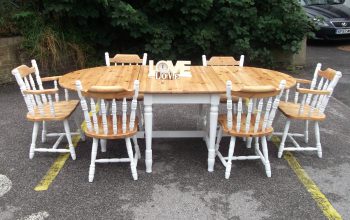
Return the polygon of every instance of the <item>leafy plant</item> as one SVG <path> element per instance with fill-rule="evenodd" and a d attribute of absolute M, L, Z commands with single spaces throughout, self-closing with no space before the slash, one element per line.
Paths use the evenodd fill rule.
<path fill-rule="evenodd" d="M 79 65 L 83 65 L 85 61 L 103 64 L 103 52 L 108 51 L 112 53 L 137 53 L 148 52 L 151 59 L 190 59 L 198 64 L 202 54 L 210 55 L 233 55 L 237 57 L 241 54 L 245 54 L 249 62 L 258 65 L 271 67 L 274 63 L 273 51 L 280 50 L 291 53 L 297 52 L 300 47 L 300 43 L 304 36 L 309 34 L 312 24 L 307 18 L 297 0 L 185 0 L 175 0 L 171 1 L 159 0 L 146 0 L 142 1 L 128 0 L 36 0 L 32 1 L 21 1 L 20 10 L 15 16 L 18 26 L 26 39 L 26 48 L 33 54 L 47 60 L 52 60 L 55 65 L 59 65 L 62 55 L 67 56 L 67 53 L 79 60 Z M 86 54 L 92 55 L 88 58 Z M 35 27 L 31 29 L 27 27 Z"/>

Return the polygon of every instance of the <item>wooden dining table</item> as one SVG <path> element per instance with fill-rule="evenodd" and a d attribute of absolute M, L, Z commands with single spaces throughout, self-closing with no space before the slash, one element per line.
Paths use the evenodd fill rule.
<path fill-rule="evenodd" d="M 104 86 L 119 85 L 129 90 L 133 90 L 133 82 L 137 79 L 140 83 L 140 93 L 144 94 L 144 111 L 145 129 L 144 133 L 140 131 L 138 137 L 145 137 L 146 145 L 145 156 L 146 172 L 152 172 L 152 139 L 159 137 L 199 137 L 204 139 L 208 149 L 208 172 L 214 171 L 215 151 L 215 142 L 217 126 L 218 112 L 218 107 L 220 103 L 220 95 L 226 94 L 226 83 L 229 79 L 232 83 L 232 90 L 238 90 L 243 86 L 271 85 L 277 88 L 281 80 L 286 80 L 286 90 L 296 85 L 296 79 L 288 75 L 277 71 L 253 67 L 223 66 L 191 66 L 190 71 L 193 77 L 182 77 L 176 80 L 162 80 L 148 77 L 149 68 L 147 66 L 125 65 L 127 66 L 109 66 L 97 67 L 79 70 L 72 72 L 66 74 L 59 79 L 59 84 L 64 88 L 75 91 L 75 81 L 80 80 L 82 84 L 83 90 L 88 90 L 91 86 L 98 85 Z M 206 104 L 210 105 L 208 117 L 209 125 L 206 129 L 190 131 L 153 131 L 153 113 L 152 108 L 154 104 Z"/>

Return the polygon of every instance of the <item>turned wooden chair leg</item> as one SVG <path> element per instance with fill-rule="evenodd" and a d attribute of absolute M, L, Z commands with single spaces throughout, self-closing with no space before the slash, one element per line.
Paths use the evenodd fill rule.
<path fill-rule="evenodd" d="M 106 150 L 107 140 L 105 139 L 100 139 L 101 148 L 101 152 L 106 152 L 107 148 Z"/>
<path fill-rule="evenodd" d="M 141 159 L 141 155 L 137 139 L 136 135 L 132 137 L 132 138 L 134 145 L 135 151 L 138 159 Z"/>
<path fill-rule="evenodd" d="M 74 122 L 77 127 L 78 131 L 80 134 L 81 140 L 84 141 L 85 141 L 86 138 L 84 132 L 81 127 L 76 117 L 74 117 Z"/>
<path fill-rule="evenodd" d="M 247 148 L 251 148 L 252 140 L 252 138 L 250 137 L 248 137 L 246 142 L 246 146 Z"/>
<path fill-rule="evenodd" d="M 130 164 L 132 175 L 134 180 L 137 180 L 138 178 L 136 167 L 135 161 L 134 159 L 132 147 L 131 143 L 130 138 L 126 138 L 126 140 L 125 138 L 126 144 L 128 155 L 130 159 Z"/>
<path fill-rule="evenodd" d="M 217 156 L 217 151 L 219 150 L 220 144 L 222 137 L 223 130 L 221 126 L 220 126 L 217 136 L 215 148 L 215 153 Z"/>
<path fill-rule="evenodd" d="M 308 132 L 309 122 L 307 119 L 305 122 L 305 128 L 304 135 L 305 143 L 308 143 L 308 138 L 309 140 L 308 136 Z"/>
<path fill-rule="evenodd" d="M 207 116 L 206 109 L 207 111 L 206 105 L 202 104 L 199 105 L 199 110 L 198 110 L 199 112 L 197 120 L 197 129 L 201 129 L 206 127 L 207 120 Z"/>
<path fill-rule="evenodd" d="M 68 141 L 70 153 L 73 160 L 77 159 L 76 158 L 76 156 L 74 148 L 71 137 L 70 129 L 69 124 L 67 119 L 63 121 L 65 131 L 67 140 Z"/>
<path fill-rule="evenodd" d="M 235 145 L 236 139 L 236 137 L 231 137 L 230 143 L 229 145 L 228 160 L 226 165 L 225 176 L 226 179 L 229 179 L 231 171 L 232 161 L 233 156 L 234 152 Z"/>
<path fill-rule="evenodd" d="M 138 106 L 139 106 L 138 110 L 138 114 L 140 119 L 139 128 L 140 131 L 144 131 L 144 117 L 141 103 L 139 102 L 138 101 Z"/>
<path fill-rule="evenodd" d="M 259 142 L 259 137 L 255 137 L 255 154 L 258 155 L 259 155 L 258 152 L 260 147 Z"/>
<path fill-rule="evenodd" d="M 45 143 L 46 141 L 47 130 L 46 126 L 46 122 L 44 120 L 42 123 L 42 143 Z"/>
<path fill-rule="evenodd" d="M 267 145 L 266 136 L 264 136 L 261 138 L 262 144 L 263 153 L 264 157 L 264 161 L 263 161 L 264 163 L 267 177 L 271 177 L 271 169 L 269 160 L 268 155 L 268 150 Z"/>
<path fill-rule="evenodd" d="M 98 140 L 97 138 L 93 138 L 93 141 L 91 153 L 91 161 L 89 171 L 89 182 L 93 182 L 95 171 L 95 162 L 97 154 L 98 144 Z"/>
<path fill-rule="evenodd" d="M 38 134 L 39 126 L 39 122 L 34 122 L 32 137 L 32 142 L 30 148 L 29 157 L 31 160 L 34 156 L 35 149 L 37 136 Z"/>
<path fill-rule="evenodd" d="M 322 149 L 320 140 L 320 136 L 319 125 L 317 121 L 315 123 L 315 132 L 316 142 L 316 146 L 318 154 L 318 157 L 321 158 L 322 158 Z"/>
<path fill-rule="evenodd" d="M 284 130 L 284 131 L 281 142 L 280 143 L 278 154 L 278 158 L 282 158 L 281 157 L 283 153 L 284 148 L 286 139 L 287 137 L 290 125 L 290 122 L 292 121 L 288 120 L 287 120 Z"/>

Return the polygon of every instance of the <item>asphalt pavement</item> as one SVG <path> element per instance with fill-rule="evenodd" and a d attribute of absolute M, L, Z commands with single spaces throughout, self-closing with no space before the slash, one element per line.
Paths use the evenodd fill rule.
<path fill-rule="evenodd" d="M 234 161 L 230 179 L 226 180 L 224 176 L 225 169 L 216 158 L 215 171 L 210 174 L 207 170 L 207 151 L 204 142 L 200 139 L 153 139 L 153 170 L 151 174 L 145 172 L 144 156 L 145 144 L 144 139 L 139 139 L 142 154 L 142 158 L 138 165 L 139 180 L 133 181 L 128 163 L 97 164 L 94 183 L 88 183 L 88 170 L 90 161 L 91 139 L 79 142 L 76 149 L 77 160 L 73 161 L 69 158 L 47 190 L 41 191 L 34 190 L 57 158 L 58 154 L 46 153 L 37 153 L 32 161 L 28 158 L 32 127 L 32 123 L 25 121 L 26 109 L 17 85 L 0 86 L 1 119 L 0 126 L 0 219 L 327 219 L 326 214 L 310 191 L 310 186 L 302 183 L 295 171 L 287 160 L 277 158 L 277 148 L 273 142 L 268 143 L 272 174 L 271 178 L 266 177 L 263 165 L 260 161 Z M 323 158 L 319 159 L 315 152 L 293 153 L 294 157 L 317 187 L 343 219 L 350 219 L 350 150 L 350 131 L 349 64 L 350 52 L 341 51 L 337 49 L 338 44 L 330 43 L 314 43 L 307 48 L 307 66 L 295 76 L 311 79 L 316 63 L 321 62 L 324 67 L 330 67 L 342 71 L 343 76 L 326 111 L 327 119 L 321 123 L 321 141 L 323 148 Z M 176 111 L 173 105 L 163 107 L 155 106 L 153 110 L 155 127 L 162 128 L 171 127 L 189 129 L 195 127 L 198 106 L 185 105 L 177 106 Z M 121 141 L 109 141 L 107 145 L 107 153 L 99 153 L 99 155 L 121 156 L 126 155 L 125 143 Z M 252 150 L 244 148 L 244 142 L 238 141 L 237 153 L 248 154 Z M 59 123 L 49 124 L 49 130 L 63 130 L 63 125 Z M 282 130 L 285 120 L 281 115 L 275 126 L 277 130 Z M 302 131 L 302 123 L 295 123 L 291 125 L 294 131 Z M 228 148 L 228 139 L 224 138 L 221 149 L 226 153 Z M 310 146 L 315 143 L 313 129 L 310 125 Z M 76 111 L 75 116 L 82 118 L 81 111 Z M 47 145 L 53 144 L 54 140 L 49 139 Z"/>

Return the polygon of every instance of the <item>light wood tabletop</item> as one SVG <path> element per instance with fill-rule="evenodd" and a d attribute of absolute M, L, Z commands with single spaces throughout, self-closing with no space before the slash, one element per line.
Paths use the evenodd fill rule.
<path fill-rule="evenodd" d="M 104 66 L 85 69 L 74 71 L 66 74 L 59 79 L 59 83 L 62 87 L 67 89 L 76 91 L 76 86 L 75 84 L 76 80 L 80 80 L 82 84 L 83 91 L 87 91 L 91 86 L 115 86 L 117 85 L 122 87 L 127 90 L 133 90 L 134 80 L 137 80 L 141 66 L 137 65 L 126 65 L 124 66 Z"/>
<path fill-rule="evenodd" d="M 286 89 L 291 88 L 296 84 L 296 80 L 292 77 L 286 74 L 277 71 L 260 68 L 252 67 L 224 66 L 191 66 L 192 77 L 182 77 L 176 80 L 162 80 L 148 77 L 148 66 L 125 65 L 127 66 L 108 66 L 89 68 L 68 73 L 60 78 L 59 82 L 62 87 L 72 90 L 76 90 L 75 85 L 75 81 L 79 79 L 81 82 L 84 90 L 86 91 L 92 86 L 113 86 L 118 85 L 128 90 L 132 90 L 134 80 L 138 79 L 140 82 L 140 93 L 171 93 L 178 94 L 201 93 L 226 93 L 226 80 L 232 80 L 232 90 L 238 90 L 242 86 L 271 85 L 277 88 L 281 80 L 286 80 Z"/>
<path fill-rule="evenodd" d="M 140 92 L 145 93 L 179 93 L 183 94 L 190 93 L 226 93 L 226 84 L 227 80 L 232 80 L 232 90 L 238 90 L 244 86 L 271 85 L 277 88 L 281 80 L 286 80 L 286 87 L 287 89 L 295 86 L 296 80 L 292 77 L 286 74 L 277 71 L 260 68 L 252 67 L 226 66 L 191 66 L 191 71 L 192 77 L 187 78 L 183 77 L 176 80 L 161 80 L 153 78 L 148 78 L 148 66 L 142 67 L 139 75 L 140 85 Z"/>

